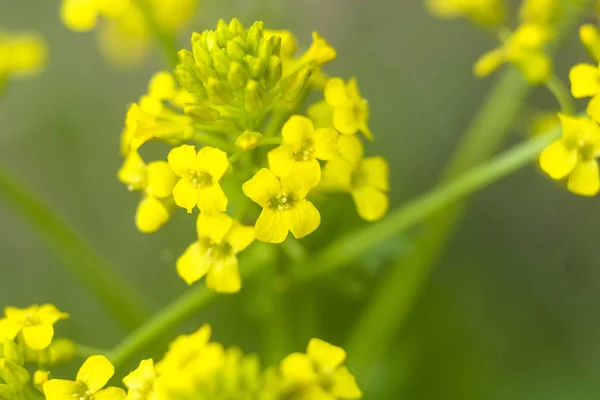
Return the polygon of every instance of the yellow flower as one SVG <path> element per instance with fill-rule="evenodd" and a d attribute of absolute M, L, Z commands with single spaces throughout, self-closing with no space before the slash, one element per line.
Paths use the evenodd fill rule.
<path fill-rule="evenodd" d="M 553 32 L 549 27 L 542 25 L 525 23 L 520 26 L 505 42 L 502 46 L 482 55 L 473 67 L 474 74 L 478 77 L 485 77 L 493 72 L 506 62 L 514 64 L 528 81 L 532 84 L 540 84 L 547 80 L 552 75 L 552 62 L 549 56 L 544 53 L 543 48 L 546 43 L 553 37 Z"/>
<path fill-rule="evenodd" d="M 29 75 L 36 72 L 45 66 L 47 57 L 47 50 L 45 42 L 39 35 L 31 34 L 8 35 L 0 32 L 0 81 L 9 76 Z"/>
<path fill-rule="evenodd" d="M 520 19 L 525 22 L 543 25 L 548 25 L 554 22 L 559 13 L 559 4 L 558 0 L 524 0 L 521 5 L 520 10 Z"/>
<path fill-rule="evenodd" d="M 114 374 L 114 367 L 106 357 L 100 355 L 96 355 L 88 358 L 81 367 L 78 373 L 75 381 L 56 379 L 50 380 L 44 384 L 43 389 L 47 400 L 85 399 L 94 400 L 121 400 L 125 398 L 126 394 L 124 390 L 119 388 L 113 387 L 103 388 Z"/>
<path fill-rule="evenodd" d="M 126 400 L 160 400 L 161 398 L 155 387 L 157 383 L 157 374 L 154 367 L 154 363 L 152 359 L 148 359 L 140 362 L 138 368 L 123 378 L 123 382 L 128 389 Z"/>
<path fill-rule="evenodd" d="M 180 178 L 173 190 L 173 196 L 176 204 L 191 213 L 196 204 L 200 211 L 207 214 L 214 214 L 225 211 L 228 203 L 227 198 L 221 188 L 219 182 L 230 166 L 226 153 L 216 148 L 210 147 L 203 147 L 196 153 L 195 146 L 183 145 L 170 150 L 168 157 L 169 164 L 174 173 Z"/>
<path fill-rule="evenodd" d="M 343 364 L 346 358 L 346 352 L 341 348 L 330 344 L 319 339 L 311 339 L 306 354 L 300 353 L 292 353 L 281 362 L 280 369 L 283 376 L 298 385 L 302 386 L 303 398 L 310 399 L 358 399 L 362 397 L 362 393 L 354 377 Z"/>
<path fill-rule="evenodd" d="M 326 163 L 324 168 L 322 185 L 325 189 L 342 191 L 351 193 L 359 214 L 364 220 L 373 221 L 382 218 L 387 211 L 389 204 L 387 193 L 389 189 L 388 167 L 387 163 L 383 157 L 377 157 L 363 158 L 363 149 L 359 139 L 355 137 L 341 136 L 339 140 L 339 148 L 340 156 Z"/>
<path fill-rule="evenodd" d="M 465 17 L 483 26 L 497 26 L 503 23 L 505 19 L 505 6 L 503 0 L 428 0 L 427 4 L 431 12 L 435 15 L 441 18 L 450 18 Z"/>
<path fill-rule="evenodd" d="M 594 121 L 587 117 L 570 117 L 559 113 L 562 127 L 562 137 L 549 145 L 540 155 L 539 162 L 542 170 L 554 179 L 562 179 L 568 177 L 567 187 L 573 193 L 585 196 L 594 196 L 600 190 L 600 180 L 598 166 L 596 159 L 600 154 L 600 126 Z"/>
<path fill-rule="evenodd" d="M 596 62 L 600 62 L 600 33 L 597 27 L 591 24 L 585 24 L 580 27 L 579 35 L 582 42 L 592 57 Z"/>
<path fill-rule="evenodd" d="M 130 0 L 63 0 L 61 6 L 60 15 L 63 22 L 68 28 L 77 31 L 88 31 L 92 29 L 96 26 L 99 14 L 111 18 L 115 18 L 123 14 L 129 8 Z"/>
<path fill-rule="evenodd" d="M 352 78 L 347 84 L 340 78 L 333 78 L 327 81 L 325 88 L 325 100 L 333 109 L 333 125 L 336 130 L 342 134 L 351 135 L 360 130 L 368 139 L 372 139 L 373 135 L 368 127 L 369 111 L 368 103 L 360 94 L 356 79 Z"/>
<path fill-rule="evenodd" d="M 14 339 L 20 333 L 21 333 L 26 345 L 34 350 L 41 350 L 47 348 L 51 343 L 54 336 L 54 330 L 53 325 L 59 320 L 69 318 L 68 314 L 59 311 L 54 305 L 48 304 L 42 305 L 34 305 L 24 309 L 12 307 L 6 307 L 4 310 L 5 317 L 0 320 L 0 338 Z"/>
<path fill-rule="evenodd" d="M 262 207 L 263 209 L 256 223 L 255 230 L 256 238 L 262 241 L 274 243 L 282 243 L 286 238 L 290 230 L 295 238 L 301 238 L 313 232 L 320 225 L 320 213 L 306 197 L 308 193 L 313 187 L 311 181 L 296 173 L 279 178 L 270 170 L 263 168 L 256 173 L 251 179 L 243 184 L 243 191 L 247 196 Z"/>
<path fill-rule="evenodd" d="M 164 161 L 158 161 L 152 162 L 146 165 L 142 159 L 136 151 L 132 151 L 126 158 L 122 167 L 118 172 L 118 176 L 119 180 L 127 185 L 130 190 L 140 190 L 144 191 L 144 195 L 137 209 L 135 219 L 137 228 L 144 233 L 149 233 L 154 232 L 167 222 L 170 216 L 170 201 L 173 189 L 177 180 L 168 163 Z"/>
<path fill-rule="evenodd" d="M 321 168 L 318 160 L 331 160 L 337 153 L 337 143 L 338 133 L 332 128 L 323 128 L 315 130 L 312 121 L 307 117 L 296 115 L 290 118 L 284 125 L 282 129 L 282 135 L 283 141 L 281 146 L 268 153 L 269 168 L 278 176 L 286 176 L 293 173 L 301 175 L 310 182 L 310 186 L 316 186 L 321 178 Z"/>
<path fill-rule="evenodd" d="M 327 43 L 327 41 L 316 32 L 313 32 L 312 37 L 313 41 L 311 45 L 307 51 L 302 55 L 300 59 L 302 63 L 309 63 L 315 66 L 320 66 L 331 61 L 335 59 L 337 54 L 335 49 Z"/>
<path fill-rule="evenodd" d="M 600 121 L 600 69 L 597 65 L 585 64 L 578 64 L 571 68 L 569 76 L 571 84 L 571 93 L 576 98 L 592 97 L 587 107 L 587 113 L 597 121 Z"/>
<path fill-rule="evenodd" d="M 187 248 L 185 252 L 177 261 L 177 270 L 179 274 L 189 285 L 207 275 L 206 283 L 209 288 L 222 293 L 231 293 L 239 291 L 241 287 L 241 282 L 238 267 L 238 260 L 236 255 L 250 245 L 255 240 L 254 228 L 250 226 L 244 226 L 225 214 L 220 214 L 209 216 L 200 213 L 197 220 L 197 231 L 199 240 Z"/>

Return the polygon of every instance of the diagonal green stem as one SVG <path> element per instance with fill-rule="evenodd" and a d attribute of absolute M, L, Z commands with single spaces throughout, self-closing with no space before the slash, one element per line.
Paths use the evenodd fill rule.
<path fill-rule="evenodd" d="M 17 181 L 0 168 L 0 198 L 10 205 L 18 213 L 29 220 L 36 227 L 48 244 L 57 254 L 60 258 L 64 267 L 87 287 L 118 320 L 125 328 L 132 329 L 140 325 L 148 314 L 141 297 L 135 289 L 129 285 L 117 271 L 93 249 L 46 205 Z"/>

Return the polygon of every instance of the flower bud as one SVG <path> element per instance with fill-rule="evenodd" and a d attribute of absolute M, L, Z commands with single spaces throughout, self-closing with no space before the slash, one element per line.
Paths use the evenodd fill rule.
<path fill-rule="evenodd" d="M 218 21 L 217 26 L 216 32 L 217 34 L 217 42 L 220 47 L 224 47 L 229 40 L 233 37 L 233 35 L 229 29 L 229 28 L 228 24 L 222 19 Z"/>
<path fill-rule="evenodd" d="M 67 363 L 74 359 L 77 353 L 77 349 L 76 345 L 72 340 L 65 338 L 58 338 L 53 341 L 49 348 L 49 362 L 51 365 L 62 364 Z"/>
<path fill-rule="evenodd" d="M 30 375 L 28 371 L 17 363 L 10 361 L 6 359 L 0 359 L 0 378 L 6 383 L 11 386 L 20 386 L 29 382 L 30 378 Z"/>
<path fill-rule="evenodd" d="M 262 140 L 262 133 L 250 131 L 246 131 L 238 137 L 235 142 L 235 145 L 242 150 L 247 151 L 256 148 Z"/>
<path fill-rule="evenodd" d="M 206 90 L 201 80 L 197 77 L 196 73 L 192 70 L 187 69 L 184 65 L 178 65 L 175 70 L 175 75 L 178 81 L 182 87 L 196 98 L 206 98 Z"/>
<path fill-rule="evenodd" d="M 274 87 L 278 83 L 282 76 L 282 64 L 281 59 L 277 56 L 274 55 L 270 57 L 266 71 L 265 76 L 265 83 L 267 88 L 270 89 Z"/>
<path fill-rule="evenodd" d="M 194 54 L 188 50 L 184 49 L 178 52 L 178 57 L 182 65 L 189 69 L 195 68 L 194 67 L 196 62 L 195 61 Z"/>
<path fill-rule="evenodd" d="M 194 105 L 189 105 L 184 107 L 185 114 L 194 119 L 199 120 L 203 122 L 212 122 L 218 120 L 220 117 L 220 112 L 207 105 L 201 104 L 196 104 Z"/>
<path fill-rule="evenodd" d="M 224 83 L 212 77 L 208 79 L 208 84 L 206 88 L 209 99 L 213 102 L 218 105 L 224 105 L 229 104 L 234 100 L 234 95 L 230 88 Z"/>
<path fill-rule="evenodd" d="M 34 374 L 34 378 L 33 381 L 35 387 L 38 391 L 43 392 L 43 387 L 45 383 L 51 379 L 51 376 L 49 372 L 44 370 L 36 370 Z"/>
<path fill-rule="evenodd" d="M 231 62 L 230 60 L 221 49 L 217 47 L 217 48 L 213 49 L 212 55 L 214 68 L 220 77 L 227 77 Z"/>
<path fill-rule="evenodd" d="M 245 53 L 244 47 L 247 47 L 239 37 L 236 37 L 235 39 L 228 42 L 227 45 L 227 53 L 229 57 L 233 60 L 238 61 L 242 61 L 244 57 Z"/>
<path fill-rule="evenodd" d="M 237 36 L 244 34 L 244 30 L 243 26 L 240 21 L 236 18 L 234 18 L 230 21 L 229 28 L 230 32 Z"/>
<path fill-rule="evenodd" d="M 251 55 L 246 55 L 245 60 L 248 66 L 251 77 L 257 80 L 259 80 L 263 77 L 266 70 L 266 63 L 262 61 L 262 60 Z"/>
<path fill-rule="evenodd" d="M 259 84 L 259 83 L 253 80 L 249 80 L 246 86 L 245 92 L 246 98 L 245 106 L 246 110 L 251 112 L 260 110 L 264 106 L 265 100 L 265 95 L 264 90 Z"/>
<path fill-rule="evenodd" d="M 245 86 L 248 79 L 248 74 L 241 64 L 236 62 L 232 62 L 230 67 L 227 79 L 229 84 L 233 90 L 239 90 Z"/>
<path fill-rule="evenodd" d="M 249 49 L 253 55 L 257 55 L 260 42 L 264 35 L 264 22 L 255 22 L 248 30 L 247 40 L 246 40 L 249 46 Z"/>
<path fill-rule="evenodd" d="M 269 40 L 271 39 L 261 38 L 258 50 L 258 54 L 257 54 L 259 59 L 264 61 L 268 61 L 273 51 L 274 46 L 273 41 Z M 272 37 L 273 40 L 276 37 Z"/>
<path fill-rule="evenodd" d="M 299 70 L 287 80 L 287 82 L 283 89 L 283 100 L 289 103 L 291 103 L 297 100 L 299 96 L 305 88 L 312 71 L 311 67 L 305 66 Z"/>

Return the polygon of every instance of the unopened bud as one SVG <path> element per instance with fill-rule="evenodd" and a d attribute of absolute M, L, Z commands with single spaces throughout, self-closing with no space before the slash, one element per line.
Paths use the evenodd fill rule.
<path fill-rule="evenodd" d="M 273 42 L 269 39 L 263 38 L 260 41 L 260 42 L 257 55 L 260 60 L 267 62 L 273 52 L 274 46 Z"/>
<path fill-rule="evenodd" d="M 262 140 L 262 133 L 250 131 L 246 131 L 238 137 L 235 142 L 235 145 L 242 150 L 247 151 L 256 148 Z"/>
<path fill-rule="evenodd" d="M 193 69 L 196 62 L 195 61 L 194 54 L 188 50 L 184 49 L 178 52 L 178 56 L 180 61 L 182 65 L 189 69 Z"/>
<path fill-rule="evenodd" d="M 244 33 L 244 29 L 242 24 L 241 23 L 237 18 L 233 18 L 230 22 L 229 27 L 230 32 L 234 34 L 235 35 L 240 35 Z"/>
<path fill-rule="evenodd" d="M 278 83 L 282 76 L 282 64 L 281 59 L 277 56 L 274 55 L 270 57 L 267 68 L 265 74 L 265 83 L 267 88 L 270 89 L 274 87 Z"/>
<path fill-rule="evenodd" d="M 257 111 L 261 109 L 264 105 L 264 100 L 265 94 L 262 88 L 259 83 L 253 80 L 249 80 L 246 86 L 245 92 L 246 100 L 245 107 L 247 111 Z"/>
<path fill-rule="evenodd" d="M 224 105 L 229 104 L 234 100 L 234 95 L 230 88 L 224 83 L 210 76 L 207 83 L 207 88 L 206 86 L 208 96 L 211 101 L 218 105 Z"/>
<path fill-rule="evenodd" d="M 224 47 L 229 39 L 231 39 L 233 35 L 232 34 L 229 29 L 229 25 L 223 20 L 219 20 L 217 24 L 217 30 L 216 28 L 217 36 L 217 40 L 218 44 L 220 47 Z"/>
<path fill-rule="evenodd" d="M 248 66 L 251 77 L 258 80 L 263 77 L 266 70 L 267 64 L 260 59 L 250 55 L 246 55 L 245 59 Z"/>
<path fill-rule="evenodd" d="M 264 26 L 263 22 L 255 22 L 248 30 L 247 42 L 249 46 L 249 49 L 253 55 L 257 55 L 260 42 L 264 35 Z"/>
<path fill-rule="evenodd" d="M 232 62 L 230 67 L 227 78 L 228 82 L 233 90 L 239 90 L 245 86 L 248 79 L 248 74 L 242 65 L 236 62 Z"/>
<path fill-rule="evenodd" d="M 203 84 L 197 76 L 195 72 L 186 68 L 186 67 L 182 65 L 178 65 L 175 70 L 175 75 L 178 81 L 183 88 L 188 92 L 198 97 L 205 93 L 205 89 Z"/>
<path fill-rule="evenodd" d="M 590 24 L 585 24 L 581 26 L 579 33 L 580 39 L 589 53 L 593 57 L 595 61 L 600 62 L 600 34 L 597 28 Z"/>
<path fill-rule="evenodd" d="M 4 359 L 0 359 L 0 377 L 3 381 L 9 385 L 19 386 L 29 382 L 30 378 L 30 375 L 28 371 L 17 363 Z"/>
<path fill-rule="evenodd" d="M 238 61 L 242 61 L 244 57 L 245 53 L 243 46 L 242 48 L 243 43 L 239 43 L 242 41 L 240 40 L 235 40 L 238 39 L 242 39 L 238 37 L 236 39 L 232 40 L 227 43 L 227 53 L 229 57 L 233 60 Z"/>
<path fill-rule="evenodd" d="M 65 338 L 57 338 L 52 343 L 49 348 L 49 352 L 50 364 L 52 365 L 68 363 L 74 359 L 77 353 L 76 344 L 72 340 Z"/>
<path fill-rule="evenodd" d="M 51 379 L 51 375 L 48 371 L 42 370 L 36 370 L 34 373 L 33 383 L 34 383 L 35 388 L 39 391 L 43 393 L 43 385 Z"/>
<path fill-rule="evenodd" d="M 304 90 L 309 79 L 312 71 L 311 67 L 305 66 L 298 71 L 292 76 L 288 79 L 287 83 L 283 89 L 283 100 L 289 103 L 296 101 L 302 92 Z"/>
<path fill-rule="evenodd" d="M 230 60 L 220 48 L 215 48 L 212 53 L 214 69 L 216 70 L 220 77 L 224 78 L 227 77 L 228 72 L 231 64 Z"/>
<path fill-rule="evenodd" d="M 194 119 L 199 120 L 205 122 L 212 122 L 218 120 L 220 117 L 220 112 L 207 105 L 189 105 L 184 107 L 185 114 Z"/>

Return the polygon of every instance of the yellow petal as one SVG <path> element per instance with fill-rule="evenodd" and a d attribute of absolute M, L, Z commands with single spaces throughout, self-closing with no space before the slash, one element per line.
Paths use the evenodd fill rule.
<path fill-rule="evenodd" d="M 358 131 L 359 125 L 359 121 L 355 112 L 354 107 L 350 106 L 342 106 L 334 108 L 333 119 L 334 128 L 342 134 L 350 135 L 354 134 Z"/>
<path fill-rule="evenodd" d="M 387 211 L 389 206 L 389 201 L 386 194 L 372 187 L 362 187 L 362 188 L 352 191 L 352 195 L 357 208 L 357 211 L 360 217 L 368 221 L 374 221 L 383 217 Z"/>
<path fill-rule="evenodd" d="M 569 75 L 569 77 L 571 84 L 571 93 L 576 98 L 590 97 L 600 93 L 600 72 L 598 66 L 587 64 L 578 64 L 571 68 Z"/>
<path fill-rule="evenodd" d="M 138 367 L 133 371 L 123 378 L 123 382 L 128 389 L 139 392 L 144 392 L 152 383 L 156 378 L 156 372 L 154 367 L 154 363 L 152 359 L 147 359 L 141 361 Z"/>
<path fill-rule="evenodd" d="M 69 314 L 59 311 L 57 307 L 51 304 L 44 304 L 39 307 L 37 314 L 40 321 L 43 323 L 53 324 L 60 320 L 69 318 Z"/>
<path fill-rule="evenodd" d="M 333 107 L 328 104 L 324 99 L 320 101 L 315 103 L 310 106 L 307 111 L 307 114 L 313 123 L 315 128 L 329 127 L 333 126 Z"/>
<path fill-rule="evenodd" d="M 219 149 L 211 147 L 204 147 L 199 150 L 196 160 L 196 167 L 198 171 L 206 172 L 212 177 L 215 182 L 220 180 L 228 169 L 229 165 L 227 154 L 223 151 Z"/>
<path fill-rule="evenodd" d="M 161 99 L 171 99 L 175 97 L 177 89 L 176 82 L 174 76 L 170 73 L 165 71 L 161 71 L 154 74 L 150 81 L 149 86 L 149 94 L 153 97 Z"/>
<path fill-rule="evenodd" d="M 208 254 L 207 249 L 198 242 L 195 242 L 186 249 L 182 256 L 179 257 L 176 263 L 176 268 L 180 277 L 189 285 L 199 280 L 207 273 L 213 262 L 213 258 Z"/>
<path fill-rule="evenodd" d="M 338 150 L 338 133 L 332 128 L 322 128 L 316 130 L 314 136 L 314 143 L 315 149 L 314 156 L 321 160 L 330 160 L 334 158 L 337 154 Z"/>
<path fill-rule="evenodd" d="M 281 243 L 286 239 L 289 230 L 288 221 L 283 212 L 278 211 L 268 208 L 264 208 L 256 222 L 255 229 L 256 239 L 266 242 L 275 243 Z"/>
<path fill-rule="evenodd" d="M 170 219 L 170 212 L 163 202 L 152 196 L 145 196 L 140 202 L 136 211 L 135 220 L 136 226 L 139 231 L 143 233 L 151 233 L 156 231 Z"/>
<path fill-rule="evenodd" d="M 187 176 L 189 172 L 194 166 L 196 158 L 196 151 L 194 146 L 188 145 L 182 145 L 171 150 L 168 155 L 168 162 L 173 172 L 177 175 L 181 177 Z"/>
<path fill-rule="evenodd" d="M 0 342 L 6 339 L 13 340 L 17 335 L 20 331 L 22 327 L 21 324 L 7 318 L 2 318 L 0 321 Z"/>
<path fill-rule="evenodd" d="M 9 306 L 4 308 L 4 313 L 6 318 L 12 321 L 18 322 L 25 321 L 30 314 L 37 314 L 39 307 L 38 305 L 32 305 L 32 306 L 22 309 L 14 307 Z"/>
<path fill-rule="evenodd" d="M 202 213 L 198 216 L 196 225 L 197 229 L 198 238 L 208 238 L 217 243 L 222 243 L 226 235 L 232 227 L 233 219 L 229 216 L 223 213 L 209 215 Z"/>
<path fill-rule="evenodd" d="M 254 241 L 255 237 L 255 230 L 253 226 L 245 226 L 234 220 L 231 228 L 225 237 L 225 241 L 232 247 L 232 251 L 236 254 L 242 251 L 250 245 Z"/>
<path fill-rule="evenodd" d="M 331 106 L 335 108 L 341 106 L 347 105 L 350 103 L 350 99 L 346 90 L 346 84 L 342 79 L 338 78 L 331 78 L 326 82 L 324 93 L 326 102 Z"/>
<path fill-rule="evenodd" d="M 300 149 L 307 139 L 312 139 L 314 132 L 314 127 L 312 121 L 306 117 L 298 115 L 294 115 L 288 119 L 282 128 L 282 137 L 284 143 L 292 146 L 294 150 Z"/>
<path fill-rule="evenodd" d="M 292 170 L 293 166 L 295 162 L 293 154 L 293 148 L 289 145 L 284 144 L 272 150 L 268 154 L 268 161 L 270 170 L 278 176 L 285 176 L 290 174 Z"/>
<path fill-rule="evenodd" d="M 94 355 L 87 359 L 79 370 L 77 376 L 76 381 L 85 384 L 91 393 L 95 393 L 105 386 L 108 381 L 114 374 L 114 368 L 110 361 L 105 356 L 99 355 Z"/>
<path fill-rule="evenodd" d="M 300 353 L 292 353 L 280 362 L 280 369 L 283 376 L 297 382 L 302 382 L 306 383 L 315 381 L 317 377 L 312 365 L 312 361 L 308 355 Z"/>
<path fill-rule="evenodd" d="M 473 67 L 473 72 L 476 77 L 481 78 L 485 77 L 491 74 L 497 70 L 506 60 L 504 49 L 498 48 L 483 54 L 476 62 Z"/>
<path fill-rule="evenodd" d="M 188 213 L 191 213 L 193 209 L 197 204 L 199 199 L 199 190 L 195 188 L 195 187 L 190 180 L 186 178 L 183 178 L 178 181 L 173 190 L 173 197 L 175 202 L 178 206 L 186 209 Z"/>
<path fill-rule="evenodd" d="M 129 187 L 130 190 L 140 190 L 146 188 L 146 180 L 147 176 L 146 171 L 146 165 L 140 156 L 137 151 L 130 151 L 126 157 L 122 166 L 118 172 L 118 179 Z"/>
<path fill-rule="evenodd" d="M 309 49 L 305 53 L 302 57 L 302 59 L 315 64 L 321 65 L 335 59 L 336 55 L 336 50 L 328 44 L 326 40 L 320 36 L 317 32 L 313 32 L 312 37 L 313 41 Z"/>
<path fill-rule="evenodd" d="M 126 392 L 121 388 L 114 387 L 110 387 L 99 391 L 94 395 L 93 400 L 123 400 L 126 396 Z"/>
<path fill-rule="evenodd" d="M 358 386 L 355 377 L 349 372 L 347 368 L 342 366 L 343 367 L 338 368 L 333 375 L 333 384 L 331 390 L 333 394 L 339 398 L 344 399 L 360 399 L 362 396 L 362 392 Z"/>
<path fill-rule="evenodd" d="M 346 352 L 342 347 L 335 346 L 317 338 L 312 338 L 309 343 L 307 350 L 307 354 L 313 362 L 323 368 L 334 369 L 341 365 L 346 360 Z"/>
<path fill-rule="evenodd" d="M 591 128 L 592 130 L 594 125 L 590 123 L 590 119 L 587 117 L 575 117 L 560 113 L 558 114 L 561 124 L 562 132 L 562 136 L 564 140 L 578 142 L 580 139 L 582 134 Z"/>
<path fill-rule="evenodd" d="M 361 186 L 364 185 L 373 187 L 382 191 L 388 191 L 389 187 L 389 168 L 387 162 L 383 157 L 378 156 L 363 159 L 359 166 L 358 176 L 360 180 L 357 184 Z"/>
<path fill-rule="evenodd" d="M 542 170 L 554 179 L 561 179 L 567 176 L 576 166 L 578 156 L 576 151 L 571 149 L 567 149 L 562 140 L 557 140 L 544 149 L 540 155 L 539 159 L 539 163 Z"/>
<path fill-rule="evenodd" d="M 251 179 L 244 183 L 242 187 L 244 194 L 262 207 L 266 206 L 267 202 L 281 192 L 282 189 L 281 184 L 274 173 L 268 169 L 264 168 L 256 173 Z"/>
<path fill-rule="evenodd" d="M 338 400 L 338 397 L 337 397 L 325 390 L 326 389 L 319 385 L 311 385 L 305 389 L 304 394 L 303 392 L 304 399 L 317 400 Z"/>
<path fill-rule="evenodd" d="M 598 192 L 600 188 L 600 176 L 597 162 L 594 160 L 578 163 L 569 176 L 569 178 L 567 186 L 570 191 L 576 194 L 584 196 L 595 196 Z"/>
<path fill-rule="evenodd" d="M 349 136 L 345 135 L 343 136 L 339 136 L 338 141 L 338 150 L 340 155 L 345 159 L 353 166 L 357 166 L 359 162 L 362 158 L 364 153 L 363 146 L 359 138 L 355 136 Z"/>
<path fill-rule="evenodd" d="M 600 121 L 600 94 L 596 95 L 590 100 L 586 109 L 587 114 L 592 117 L 595 121 Z"/>
<path fill-rule="evenodd" d="M 130 0 L 97 0 L 96 2 L 99 12 L 109 18 L 117 18 L 122 16 L 128 9 L 130 5 Z"/>
<path fill-rule="evenodd" d="M 527 51 L 525 52 L 519 53 L 518 57 L 511 59 L 511 60 L 520 71 L 530 84 L 536 85 L 544 82 L 552 76 L 552 61 L 548 55 L 540 51 Z"/>
<path fill-rule="evenodd" d="M 238 292 L 241 288 L 241 279 L 239 273 L 237 256 L 233 255 L 221 257 L 216 260 L 211 267 L 208 272 L 206 280 L 206 285 L 217 292 L 222 293 L 233 293 Z"/>
<path fill-rule="evenodd" d="M 282 190 L 289 195 L 293 195 L 298 199 L 304 199 L 307 195 L 309 191 L 317 185 L 320 179 L 320 167 L 317 161 L 313 159 L 313 163 L 298 163 L 293 169 L 291 174 L 281 178 Z M 318 176 L 315 176 L 317 169 L 318 167 Z"/>
<path fill-rule="evenodd" d="M 320 185 L 326 189 L 335 190 L 350 191 L 351 189 L 353 170 L 352 165 L 343 158 L 339 157 L 327 162 L 324 167 Z"/>
<path fill-rule="evenodd" d="M 24 339 L 27 346 L 34 350 L 42 350 L 46 348 L 51 344 L 54 334 L 54 330 L 52 324 L 47 323 L 43 323 L 38 325 L 26 326 L 22 329 L 22 334 Z"/>
<path fill-rule="evenodd" d="M 85 396 L 86 389 L 85 386 L 79 383 L 71 381 L 58 379 L 51 379 L 44 384 L 43 389 L 46 400 L 67 400 L 78 399 Z"/>
<path fill-rule="evenodd" d="M 321 219 L 319 211 L 316 208 L 310 201 L 303 199 L 292 206 L 292 209 L 286 212 L 286 216 L 288 219 L 288 226 L 295 238 L 299 239 L 313 232 L 320 224 Z"/>
<path fill-rule="evenodd" d="M 60 11 L 60 15 L 63 22 L 70 29 L 77 31 L 87 31 L 92 29 L 96 26 L 97 20 L 97 10 L 95 0 L 63 0 Z"/>
<path fill-rule="evenodd" d="M 220 185 L 216 183 L 208 187 L 202 187 L 197 190 L 197 205 L 201 212 L 209 215 L 224 212 L 227 208 L 228 200 Z"/>
<path fill-rule="evenodd" d="M 172 171 L 168 163 L 164 161 L 156 161 L 148 164 L 147 171 L 147 181 L 146 192 L 155 197 L 163 198 L 171 196 L 174 187 L 177 181 L 177 177 Z"/>

